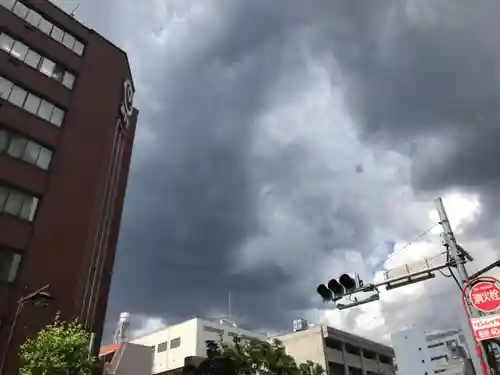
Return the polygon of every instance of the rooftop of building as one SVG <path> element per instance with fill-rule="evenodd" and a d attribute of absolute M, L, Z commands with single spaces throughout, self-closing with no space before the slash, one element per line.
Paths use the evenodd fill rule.
<path fill-rule="evenodd" d="M 156 329 L 141 336 L 134 339 L 136 340 L 161 332 L 185 324 L 194 320 L 199 320 L 206 323 L 211 323 L 219 326 L 220 327 L 224 326 L 230 328 L 237 329 L 241 331 L 244 331 L 255 334 L 268 335 L 265 333 L 259 332 L 250 329 L 246 327 L 241 326 L 235 322 L 225 318 L 206 318 L 195 316 L 181 322 Z"/>

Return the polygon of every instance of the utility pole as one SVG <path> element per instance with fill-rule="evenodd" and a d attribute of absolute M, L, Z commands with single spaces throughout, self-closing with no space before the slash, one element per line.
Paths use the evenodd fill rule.
<path fill-rule="evenodd" d="M 448 249 L 452 261 L 456 266 L 459 281 L 462 287 L 469 281 L 469 277 L 465 265 L 464 253 L 461 250 L 458 245 L 452 229 L 441 198 L 437 198 L 435 201 L 436 208 L 439 216 L 440 224 L 444 231 L 444 242 Z M 470 353 L 476 375 L 480 375 L 482 372 L 482 366 L 479 358 L 471 349 L 478 347 L 481 353 L 482 359 L 485 366 L 488 370 L 488 363 L 484 349 L 482 345 L 476 341 L 470 324 L 467 317 L 462 314 L 462 323 L 466 337 L 471 353 Z M 475 309 L 471 309 L 468 300 L 466 305 L 469 312 L 469 317 L 476 317 L 480 314 Z"/>

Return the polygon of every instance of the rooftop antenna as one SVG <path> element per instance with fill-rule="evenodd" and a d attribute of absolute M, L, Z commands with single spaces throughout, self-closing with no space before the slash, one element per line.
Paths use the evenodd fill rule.
<path fill-rule="evenodd" d="M 229 290 L 228 293 L 228 318 L 231 322 L 232 315 L 231 306 L 231 294 Z"/>
<path fill-rule="evenodd" d="M 74 9 L 70 14 L 71 17 L 74 17 L 76 12 L 79 7 L 80 3 L 78 3 Z"/>

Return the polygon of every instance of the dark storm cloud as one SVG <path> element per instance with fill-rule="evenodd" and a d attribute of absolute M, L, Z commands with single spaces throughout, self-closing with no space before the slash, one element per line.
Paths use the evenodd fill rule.
<path fill-rule="evenodd" d="M 268 309 L 276 311 L 302 305 L 295 300 L 283 297 L 292 292 L 282 288 L 291 276 L 274 266 L 262 267 L 257 275 L 239 274 L 232 269 L 230 254 L 241 247 L 246 239 L 257 233 L 257 200 L 262 186 L 251 180 L 249 153 L 254 140 L 255 129 L 253 122 L 264 106 L 263 99 L 283 63 L 281 53 L 272 49 L 266 38 L 259 39 L 258 34 L 249 46 L 241 45 L 241 52 L 226 45 L 234 40 L 206 42 L 214 48 L 202 47 L 180 63 L 173 57 L 165 64 L 165 86 L 157 88 L 155 99 L 162 104 L 163 109 L 147 118 L 153 125 L 159 146 L 140 167 L 132 170 L 125 219 L 123 224 L 109 313 L 110 320 L 119 313 L 118 309 L 128 308 L 147 315 L 169 316 L 180 319 L 197 314 L 202 315 L 211 309 L 226 312 L 228 291 L 232 293 L 235 313 L 247 318 L 253 325 L 263 322 L 271 324 L 279 323 L 279 316 L 266 319 Z M 232 24 L 221 34 L 225 37 L 232 35 Z"/>
<path fill-rule="evenodd" d="M 346 84 L 347 102 L 367 138 L 385 143 L 389 147 L 408 152 L 414 159 L 414 184 L 419 189 L 436 191 L 454 186 L 481 192 L 485 206 L 496 210 L 489 215 L 497 215 L 496 204 L 500 173 L 496 163 L 500 156 L 496 141 L 500 136 L 498 104 L 500 100 L 500 48 L 494 36 L 500 33 L 497 17 L 500 12 L 500 2 L 486 0 L 472 3 L 464 1 L 447 1 L 436 4 L 425 2 L 402 2 L 400 7 L 392 7 L 386 28 L 352 29 L 346 43 L 340 44 L 333 37 L 333 44 Z M 437 138 L 443 145 L 432 150 L 432 155 L 422 155 L 426 150 L 425 143 Z M 351 41 L 360 47 L 349 54 Z"/>
<path fill-rule="evenodd" d="M 307 191 L 309 182 L 325 179 L 325 173 L 306 164 L 312 151 L 302 145 L 290 145 L 259 159 L 252 150 L 258 137 L 256 119 L 273 106 L 272 91 L 280 80 L 286 80 L 292 94 L 303 89 L 291 72 L 302 70 L 304 63 L 293 51 L 305 45 L 311 61 L 330 54 L 337 65 L 324 65 L 333 86 L 341 84 L 347 105 L 365 140 L 404 152 L 414 157 L 414 185 L 421 190 L 436 190 L 456 185 L 482 190 L 484 200 L 498 183 L 494 160 L 500 156 L 494 141 L 500 136 L 497 111 L 500 95 L 497 36 L 500 5 L 497 1 L 441 1 L 437 4 L 422 1 L 362 0 L 265 1 L 182 1 L 183 7 L 206 6 L 207 21 L 183 19 L 187 32 L 179 37 L 167 19 L 152 20 L 161 9 L 160 2 L 151 1 L 138 9 L 135 1 L 116 8 L 112 2 L 84 6 L 82 17 L 129 52 L 139 90 L 137 97 L 141 111 L 139 127 L 154 139 L 137 143 L 128 192 L 108 314 L 108 335 L 120 310 L 176 319 L 227 309 L 227 293 L 231 290 L 235 313 L 255 327 L 287 328 L 294 313 L 314 306 L 311 295 L 319 270 L 307 269 L 322 262 L 317 257 L 343 249 L 357 249 L 365 255 L 372 244 L 373 228 L 391 217 L 390 209 L 371 217 L 373 207 L 345 195 L 350 182 L 330 171 L 328 192 Z M 299 270 L 270 262 L 248 273 L 234 267 L 233 257 L 248 241 L 271 231 L 259 204 L 263 189 L 271 185 L 271 194 L 293 202 L 294 212 L 311 232 L 301 238 L 292 233 L 266 245 L 270 256 L 276 250 L 302 248 Z M 352 165 L 353 185 L 370 184 L 370 167 L 355 160 L 337 160 L 338 164 Z M 426 142 L 433 137 L 447 147 L 435 147 L 435 159 L 426 155 Z M 167 43 L 147 44 L 165 27 Z M 303 289 L 293 290 L 293 280 L 300 279 Z M 347 318 L 353 326 L 357 313 Z M 414 228 L 402 228 L 403 233 L 415 232 Z M 173 9 L 182 3 L 171 1 Z M 326 197 L 334 197 L 334 205 Z"/>

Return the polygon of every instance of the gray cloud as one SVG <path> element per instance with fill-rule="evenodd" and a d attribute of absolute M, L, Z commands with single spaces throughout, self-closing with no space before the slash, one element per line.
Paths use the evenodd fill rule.
<path fill-rule="evenodd" d="M 386 258 L 375 250 L 387 240 L 406 240 L 425 229 L 428 204 L 420 201 L 454 187 L 479 194 L 488 205 L 481 220 L 496 218 L 495 201 L 499 175 L 494 165 L 498 152 L 497 104 L 500 95 L 496 16 L 500 7 L 494 0 L 430 2 L 424 1 L 286 1 L 148 1 L 141 3 L 123 1 L 118 8 L 111 2 L 85 2 L 79 12 L 80 18 L 128 51 L 138 89 L 137 103 L 142 110 L 108 313 L 108 335 L 120 310 L 168 318 L 169 322 L 213 311 L 226 312 L 228 290 L 232 292 L 235 314 L 252 327 L 279 329 L 289 328 L 291 318 L 313 308 L 324 309 L 313 294 L 317 283 L 344 271 L 371 273 L 362 263 L 371 256 L 380 261 Z M 388 329 L 396 329 L 407 319 L 443 326 L 428 310 L 406 311 Z M 345 319 L 347 326 L 353 327 L 362 310 L 353 310 Z M 471 227 L 469 232 L 480 237 L 491 233 Z M 354 251 L 359 253 L 358 260 L 348 257 Z"/>

